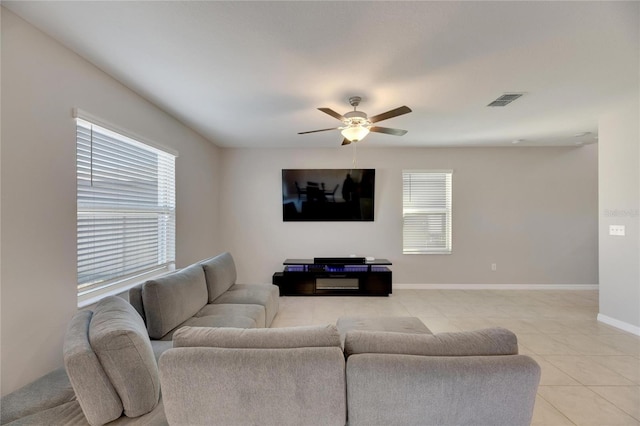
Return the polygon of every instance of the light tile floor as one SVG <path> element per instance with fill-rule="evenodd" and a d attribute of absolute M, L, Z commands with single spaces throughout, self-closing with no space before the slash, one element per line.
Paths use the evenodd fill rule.
<path fill-rule="evenodd" d="M 335 323 L 340 316 L 417 316 L 433 333 L 470 330 L 495 326 L 507 327 L 518 335 L 520 353 L 530 355 L 542 366 L 542 375 L 532 425 L 640 425 L 640 337 L 600 323 L 596 319 L 598 311 L 598 291 L 454 290 L 395 290 L 391 297 L 281 297 L 280 310 L 272 325 L 278 327 Z"/>

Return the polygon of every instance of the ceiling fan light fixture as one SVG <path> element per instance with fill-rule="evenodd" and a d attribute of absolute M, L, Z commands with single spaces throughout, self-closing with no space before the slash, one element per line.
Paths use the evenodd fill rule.
<path fill-rule="evenodd" d="M 340 130 L 344 139 L 341 145 L 346 145 L 351 143 L 360 141 L 366 137 L 371 132 L 379 133 L 397 136 L 402 136 L 408 132 L 405 130 L 382 127 L 372 124 L 412 112 L 410 108 L 406 106 L 399 107 L 374 116 L 369 118 L 367 114 L 356 109 L 362 99 L 357 96 L 349 97 L 349 102 L 355 109 L 342 115 L 331 109 L 326 107 L 318 108 L 320 111 L 338 120 L 343 124 L 339 127 L 301 132 L 297 134 L 305 134 L 336 130 Z"/>
<path fill-rule="evenodd" d="M 351 126 L 346 128 L 341 131 L 342 136 L 351 142 L 357 142 L 363 139 L 369 132 L 369 128 L 357 125 L 355 126 Z"/>

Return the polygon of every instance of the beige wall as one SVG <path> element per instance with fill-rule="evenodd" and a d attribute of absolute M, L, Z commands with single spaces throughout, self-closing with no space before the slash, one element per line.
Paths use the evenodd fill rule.
<path fill-rule="evenodd" d="M 640 335 L 640 171 L 640 109 L 637 95 L 600 119 L 599 128 L 599 210 L 600 214 L 599 227 L 600 244 L 599 249 L 600 279 L 600 319 Z M 626 233 L 625 237 L 609 235 L 609 225 L 624 225 Z"/>
<path fill-rule="evenodd" d="M 225 247 L 235 255 L 240 282 L 270 282 L 273 273 L 281 269 L 284 258 L 312 258 L 318 256 L 346 256 L 352 254 L 390 259 L 393 263 L 394 283 L 401 284 L 598 284 L 597 235 L 597 145 L 567 148 L 528 148 L 378 149 L 361 147 L 358 151 L 358 168 L 376 168 L 375 222 L 282 222 L 281 168 L 350 168 L 352 160 L 351 148 L 319 149 L 222 149 L 222 175 L 224 189 L 221 200 L 221 216 Z M 402 212 L 401 173 L 403 169 L 453 169 L 453 255 L 402 255 Z M 497 263 L 497 271 L 491 272 L 491 263 Z"/>
<path fill-rule="evenodd" d="M 68 321 L 77 309 L 76 289 L 75 158 L 75 123 L 71 116 L 72 108 L 78 107 L 108 122 L 178 151 L 180 155 L 177 161 L 177 258 L 178 267 L 219 252 L 217 201 L 219 152 L 213 145 L 84 60 L 2 8 L 1 153 L 1 281 L 1 391 L 3 395 L 53 369 L 62 365 L 62 337 Z"/>

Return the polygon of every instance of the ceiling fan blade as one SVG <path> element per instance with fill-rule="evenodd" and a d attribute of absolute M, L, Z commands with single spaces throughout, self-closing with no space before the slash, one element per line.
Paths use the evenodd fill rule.
<path fill-rule="evenodd" d="M 319 108 L 317 109 L 341 121 L 345 121 L 345 117 L 329 108 Z"/>
<path fill-rule="evenodd" d="M 369 118 L 369 122 L 373 123 L 388 119 L 408 113 L 413 111 L 409 107 L 405 106 L 402 106 L 397 108 L 375 116 Z"/>
<path fill-rule="evenodd" d="M 342 142 L 342 145 L 347 145 L 351 143 L 352 142 L 347 139 L 345 137 Z"/>
<path fill-rule="evenodd" d="M 297 134 L 304 134 L 320 132 L 333 130 L 337 130 L 339 128 L 329 128 L 327 129 L 314 130 L 312 131 L 300 132 Z"/>
<path fill-rule="evenodd" d="M 401 136 L 407 133 L 407 130 L 398 129 L 375 126 L 373 126 L 368 129 L 372 132 L 375 132 L 388 134 L 397 136 Z"/>

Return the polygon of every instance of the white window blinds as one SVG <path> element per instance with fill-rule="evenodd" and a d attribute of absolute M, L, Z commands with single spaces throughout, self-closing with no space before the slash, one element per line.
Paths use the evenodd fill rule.
<path fill-rule="evenodd" d="M 403 254 L 421 254 L 430 253 L 451 254 L 452 248 L 452 171 L 403 171 Z"/>
<path fill-rule="evenodd" d="M 79 295 L 116 284 L 123 280 L 156 270 L 161 271 L 169 268 L 175 261 L 175 156 L 81 119 L 77 119 L 77 274 Z"/>

